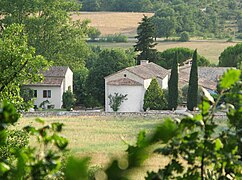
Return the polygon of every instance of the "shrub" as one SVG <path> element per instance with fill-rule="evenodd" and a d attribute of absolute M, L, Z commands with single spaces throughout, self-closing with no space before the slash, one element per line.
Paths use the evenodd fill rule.
<path fill-rule="evenodd" d="M 120 107 L 124 100 L 127 100 L 127 95 L 128 94 L 124 95 L 118 93 L 114 93 L 114 95 L 111 95 L 111 94 L 108 96 L 109 100 L 109 104 L 113 111 L 116 112 L 118 111 Z"/>
<path fill-rule="evenodd" d="M 152 80 L 148 88 L 145 93 L 144 100 L 143 108 L 145 112 L 149 107 L 149 109 L 154 110 L 161 110 L 166 108 L 167 107 L 167 103 L 165 99 L 164 94 L 158 83 L 157 79 L 152 79 Z"/>
<path fill-rule="evenodd" d="M 115 34 L 113 35 L 109 35 L 106 37 L 104 37 L 100 38 L 100 41 L 103 42 L 127 42 L 128 40 L 127 36 L 119 34 Z"/>
<path fill-rule="evenodd" d="M 68 89 L 66 92 L 64 92 L 62 97 L 63 101 L 63 108 L 66 108 L 68 111 L 71 110 L 71 107 L 72 109 L 75 103 L 75 100 L 74 95 L 71 90 L 69 86 Z"/>
<path fill-rule="evenodd" d="M 234 46 L 227 47 L 221 54 L 219 58 L 219 66 L 226 67 L 237 67 L 238 64 L 242 62 L 242 43 L 239 43 Z"/>
<path fill-rule="evenodd" d="M 188 42 L 190 40 L 189 33 L 185 31 L 183 31 L 180 35 L 179 41 L 184 42 Z"/>

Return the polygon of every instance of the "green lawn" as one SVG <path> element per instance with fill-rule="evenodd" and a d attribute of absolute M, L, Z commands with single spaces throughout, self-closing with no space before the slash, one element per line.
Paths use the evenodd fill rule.
<path fill-rule="evenodd" d="M 127 146 L 123 141 L 125 141 L 132 144 L 135 143 L 136 137 L 140 130 L 145 130 L 148 132 L 158 124 L 162 122 L 162 119 L 151 116 L 141 117 L 140 116 L 134 117 L 135 116 L 130 117 L 122 116 L 123 117 L 113 116 L 82 116 L 78 117 L 53 117 L 43 118 L 46 122 L 47 125 L 53 122 L 61 122 L 65 124 L 64 129 L 62 133 L 69 141 L 68 147 L 73 154 L 81 157 L 85 156 L 89 156 L 92 158 L 91 165 L 96 166 L 105 167 L 110 161 L 113 157 L 117 157 L 121 158 L 125 153 Z M 152 157 L 144 163 L 143 169 L 138 169 L 130 179 L 143 179 L 145 175 L 147 170 L 156 170 L 168 163 L 169 158 L 159 155 L 152 155 Z M 25 126 L 30 124 L 37 126 L 39 125 L 33 120 L 36 118 L 21 118 L 16 126 L 18 129 Z M 221 128 L 227 125 L 220 120 Z M 35 141 L 31 141 L 34 145 Z"/>

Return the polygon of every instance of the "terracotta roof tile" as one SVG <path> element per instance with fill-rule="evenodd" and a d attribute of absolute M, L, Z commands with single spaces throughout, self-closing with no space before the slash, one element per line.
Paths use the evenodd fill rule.
<path fill-rule="evenodd" d="M 44 77 L 64 77 L 68 68 L 69 67 L 61 66 L 53 66 L 49 68 L 50 69 L 44 72 L 43 73 Z"/>
<path fill-rule="evenodd" d="M 29 85 L 33 86 L 61 86 L 63 79 L 63 78 L 48 77 L 45 77 L 43 81 L 38 83 L 32 84 Z"/>
<path fill-rule="evenodd" d="M 213 90 L 215 90 L 219 79 L 222 74 L 230 68 L 222 67 L 198 67 L 198 84 L 203 87 Z M 188 84 L 189 80 L 191 66 L 185 66 L 179 68 L 179 87 L 183 87 L 186 84 Z"/>
<path fill-rule="evenodd" d="M 155 77 L 161 78 L 162 79 L 166 77 L 169 73 L 169 71 L 162 67 L 151 62 L 151 63 L 144 64 L 126 68 L 126 70 L 127 70 L 132 73 L 142 78 L 143 79 L 149 79 Z"/>
<path fill-rule="evenodd" d="M 119 79 L 110 81 L 106 84 L 110 85 L 119 86 L 124 86 L 122 85 L 127 86 L 142 86 L 142 84 L 136 81 L 132 80 L 128 78 L 121 78 Z"/>

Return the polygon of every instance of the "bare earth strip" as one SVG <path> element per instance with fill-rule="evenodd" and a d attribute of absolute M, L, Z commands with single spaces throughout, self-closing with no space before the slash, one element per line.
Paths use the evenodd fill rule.
<path fill-rule="evenodd" d="M 120 33 L 127 36 L 135 36 L 137 27 L 138 27 L 138 23 L 140 22 L 143 17 L 144 14 L 148 16 L 149 17 L 153 16 L 153 13 L 143 13 L 123 12 L 80 12 L 80 14 L 78 15 L 72 15 L 72 19 L 75 20 L 82 20 L 80 21 L 87 19 L 91 20 L 91 26 L 95 27 L 100 30 L 102 35 L 106 35 L 111 34 Z"/>

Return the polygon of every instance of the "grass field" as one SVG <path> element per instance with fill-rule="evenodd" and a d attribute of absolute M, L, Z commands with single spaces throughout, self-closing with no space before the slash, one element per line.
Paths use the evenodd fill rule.
<path fill-rule="evenodd" d="M 53 122 L 61 122 L 65 124 L 64 128 L 63 135 L 68 138 L 69 142 L 68 146 L 72 153 L 76 155 L 81 157 L 88 156 L 92 157 L 92 166 L 96 166 L 103 167 L 107 166 L 110 161 L 113 157 L 121 158 L 125 153 L 127 146 L 123 141 L 125 141 L 131 144 L 135 143 L 137 135 L 140 130 L 147 130 L 148 133 L 154 126 L 163 120 L 155 118 L 148 117 L 144 118 L 138 117 L 93 117 L 84 117 L 65 117 L 43 118 L 46 122 L 47 125 Z M 167 162 L 168 158 L 163 157 L 164 161 L 160 162 L 160 156 L 156 155 L 158 156 L 153 156 L 150 160 L 145 163 L 144 168 L 145 170 L 140 170 L 135 173 L 135 178 L 131 179 L 142 179 L 145 175 L 146 170 L 153 170 L 157 169 L 163 164 Z M 21 118 L 17 125 L 18 129 L 29 124 L 37 126 L 39 125 L 34 121 L 34 118 Z"/>
<path fill-rule="evenodd" d="M 68 138 L 69 142 L 68 146 L 72 153 L 80 157 L 87 156 L 93 157 L 92 158 L 91 166 L 95 166 L 104 167 L 108 165 L 112 157 L 116 157 L 121 158 L 125 153 L 127 146 L 123 141 L 124 140 L 130 144 L 134 144 L 138 133 L 140 130 L 144 130 L 148 133 L 158 124 L 163 120 L 158 118 L 152 117 L 134 117 L 102 116 L 94 116 L 90 117 L 84 116 L 78 117 L 63 117 L 43 118 L 46 122 L 47 125 L 53 122 L 61 122 L 65 124 L 64 128 L 63 135 Z M 143 179 L 145 175 L 147 170 L 156 170 L 161 167 L 167 164 L 169 158 L 159 155 L 152 155 L 150 159 L 146 161 L 141 169 L 135 171 L 131 179 Z M 36 126 L 37 124 L 34 120 L 34 118 L 21 118 L 17 125 L 17 128 L 20 128 L 30 124 Z"/>
<path fill-rule="evenodd" d="M 141 20 L 143 18 L 143 14 L 147 15 L 148 17 L 153 16 L 153 13 L 146 13 L 126 12 L 80 12 L 79 15 L 73 15 L 70 17 L 74 20 L 83 20 L 88 19 L 91 21 L 90 25 L 94 27 L 95 27 L 101 31 L 101 35 L 105 36 L 106 35 L 111 34 L 120 33 L 129 37 L 134 37 L 136 34 L 136 30 L 138 26 L 138 24 Z"/>
<path fill-rule="evenodd" d="M 190 42 L 158 42 L 158 43 L 156 47 L 159 51 L 163 51 L 170 48 L 179 47 L 184 47 L 189 48 L 194 50 L 197 49 L 199 54 L 200 54 L 205 57 L 212 63 L 217 64 L 220 55 L 227 47 L 236 45 L 238 43 L 234 42 L 216 41 L 192 41 Z M 121 43 L 91 43 L 89 44 L 95 45 L 106 48 L 124 48 L 124 49 L 133 47 L 134 43 L 135 44 L 134 40 L 133 42 Z"/>

